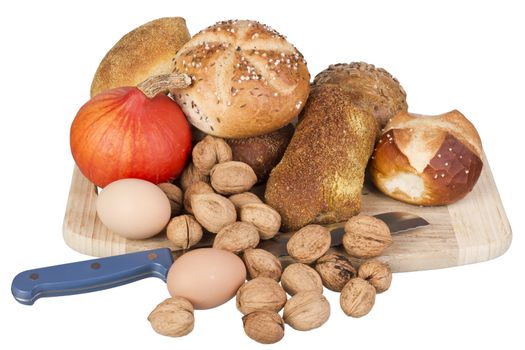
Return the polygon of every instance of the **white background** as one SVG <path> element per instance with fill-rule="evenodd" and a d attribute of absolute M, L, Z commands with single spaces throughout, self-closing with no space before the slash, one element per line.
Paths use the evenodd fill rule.
<path fill-rule="evenodd" d="M 463 267 L 395 275 L 391 290 L 379 296 L 372 312 L 362 319 L 347 318 L 338 307 L 338 294 L 325 292 L 332 306 L 332 316 L 324 326 L 311 332 L 299 332 L 287 327 L 285 338 L 272 348 L 398 348 L 411 349 L 484 348 L 523 349 L 524 282 L 523 191 L 524 63 L 524 13 L 518 4 L 506 1 L 482 2 L 439 1 L 432 5 L 425 2 L 345 2 L 318 1 L 313 5 L 271 0 L 230 2 L 223 0 L 206 3 L 195 1 L 135 2 L 129 1 L 93 2 L 14 1 L 0 5 L 0 98 L 1 206 L 0 217 L 2 240 L 0 248 L 0 348 L 48 348 L 61 349 L 162 348 L 171 349 L 208 348 L 262 348 L 244 335 L 240 315 L 232 301 L 213 310 L 196 312 L 195 331 L 181 339 L 164 338 L 152 330 L 146 318 L 150 311 L 169 294 L 161 280 L 149 279 L 115 289 L 91 294 L 40 300 L 32 307 L 17 304 L 10 294 L 11 279 L 20 271 L 35 267 L 75 261 L 88 258 L 67 248 L 62 239 L 61 228 L 73 164 L 69 149 L 69 126 L 78 109 L 88 98 L 92 76 L 105 53 L 120 37 L 135 27 L 158 17 L 184 16 L 192 34 L 219 20 L 234 18 L 255 19 L 272 26 L 285 35 L 306 56 L 312 76 L 332 63 L 363 60 L 385 68 L 398 78 L 407 92 L 410 111 L 431 114 L 458 108 L 477 126 L 514 233 L 514 240 L 507 254 L 493 261 Z"/>

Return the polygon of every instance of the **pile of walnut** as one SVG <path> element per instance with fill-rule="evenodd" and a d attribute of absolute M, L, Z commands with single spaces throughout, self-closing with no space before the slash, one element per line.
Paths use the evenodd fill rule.
<path fill-rule="evenodd" d="M 318 225 L 308 225 L 296 232 L 288 241 L 287 252 L 296 262 L 283 269 L 279 259 L 263 249 L 255 249 L 260 240 L 269 239 L 277 234 L 281 225 L 281 218 L 277 211 L 262 202 L 255 194 L 248 192 L 256 182 L 257 178 L 251 167 L 242 162 L 232 161 L 231 149 L 223 139 L 207 136 L 193 148 L 192 161 L 181 177 L 181 183 L 184 193 L 176 186 L 171 184 L 160 185 L 172 202 L 172 210 L 176 216 L 184 209 L 188 214 L 173 217 L 167 227 L 167 236 L 177 248 L 188 249 L 202 239 L 203 229 L 216 234 L 213 247 L 240 254 L 246 266 L 249 280 L 240 287 L 236 296 L 236 306 L 242 314 L 245 333 L 255 341 L 268 344 L 278 342 L 284 335 L 284 323 L 301 332 L 317 328 L 329 320 L 330 306 L 323 294 L 323 285 L 333 291 L 340 292 L 340 305 L 346 316 L 361 317 L 369 313 L 375 302 L 375 294 L 384 292 L 390 287 L 392 274 L 388 265 L 378 260 L 369 260 L 362 263 L 357 270 L 346 256 L 329 251 L 331 244 L 331 234 L 325 227 Z M 346 223 L 342 246 L 348 254 L 361 260 L 379 256 L 392 242 L 389 229 L 382 221 L 370 216 L 355 216 Z M 193 328 L 193 309 L 181 306 L 185 300 L 160 304 L 152 313 L 149 318 L 158 333 L 173 336 L 187 335 Z M 169 320 L 161 316 L 170 314 Z M 177 305 L 176 310 L 171 310 L 172 305 Z M 179 313 L 184 314 L 180 317 L 173 317 Z M 283 309 L 282 316 L 278 313 Z"/>

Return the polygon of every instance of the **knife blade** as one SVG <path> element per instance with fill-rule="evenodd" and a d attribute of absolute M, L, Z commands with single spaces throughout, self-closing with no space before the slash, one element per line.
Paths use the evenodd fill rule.
<path fill-rule="evenodd" d="M 385 222 L 385 224 L 389 227 L 391 234 L 396 234 L 421 227 L 429 225 L 428 221 L 416 215 L 404 212 L 389 212 L 373 215 L 373 216 Z M 257 247 L 258 248 L 264 249 L 279 257 L 288 255 L 286 245 L 294 232 L 288 232 L 279 235 L 269 240 L 261 241 Z M 324 226 L 329 229 L 331 236 L 331 247 L 342 245 L 342 239 L 345 233 L 344 228 L 345 222 L 328 225 Z"/>

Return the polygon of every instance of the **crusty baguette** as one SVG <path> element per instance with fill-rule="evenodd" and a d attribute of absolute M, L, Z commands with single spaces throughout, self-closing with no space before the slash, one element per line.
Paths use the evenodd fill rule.
<path fill-rule="evenodd" d="M 91 88 L 91 97 L 107 89 L 124 86 L 135 86 L 153 75 L 171 73 L 173 69 L 173 58 L 177 51 L 191 38 L 184 19 L 179 17 L 157 19 L 147 23 L 131 31 L 121 38 L 109 51 L 102 60 L 95 74 Z"/>
<path fill-rule="evenodd" d="M 366 165 L 373 149 L 377 126 L 375 119 L 370 112 L 358 107 L 352 102 L 348 91 L 334 84 L 321 84 L 312 88 L 310 96 L 300 117 L 300 121 L 281 162 L 272 171 L 267 184 L 265 200 L 281 214 L 283 226 L 290 230 L 298 229 L 309 223 L 319 223 L 324 224 L 346 220 L 360 211 L 361 203 L 361 193 Z"/>

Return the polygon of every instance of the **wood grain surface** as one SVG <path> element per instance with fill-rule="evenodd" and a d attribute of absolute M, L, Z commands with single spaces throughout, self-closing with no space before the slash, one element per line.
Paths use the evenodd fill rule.
<path fill-rule="evenodd" d="M 393 245 L 387 249 L 380 259 L 389 263 L 394 272 L 414 271 L 450 267 L 490 260 L 503 254 L 511 244 L 512 236 L 511 229 L 502 205 L 488 162 L 484 158 L 484 167 L 479 180 L 472 192 L 462 200 L 449 206 L 431 207 L 421 207 L 402 203 L 385 196 L 378 192 L 373 186 L 366 184 L 363 193 L 362 213 L 371 215 L 392 211 L 404 211 L 419 215 L 427 220 L 431 225 L 395 235 Z M 63 237 L 68 246 L 81 253 L 94 256 L 105 256 L 121 254 L 129 252 L 166 247 L 174 248 L 163 233 L 146 240 L 128 240 L 110 232 L 97 217 L 95 207 L 97 192 L 97 187 L 84 177 L 76 166 L 73 174 L 63 227 Z M 182 252 L 175 252 L 176 257 Z M 334 249 L 341 252 L 341 248 Z"/>

